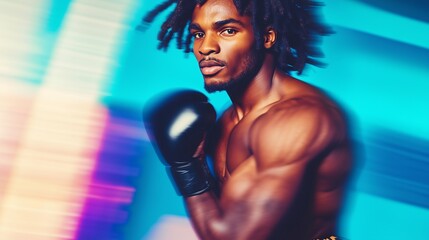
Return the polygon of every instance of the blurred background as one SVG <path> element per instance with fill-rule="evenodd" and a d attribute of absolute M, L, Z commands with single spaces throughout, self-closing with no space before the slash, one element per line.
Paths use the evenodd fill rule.
<path fill-rule="evenodd" d="M 186 216 L 182 198 L 176 194 L 146 135 L 141 119 L 141 110 L 148 98 L 162 91 L 180 88 L 203 90 L 202 78 L 192 55 L 186 56 L 172 44 L 167 52 L 156 50 L 156 35 L 166 14 L 162 15 L 144 32 L 134 30 L 144 14 L 158 4 L 161 0 L 117 0 L 113 1 L 91 0 L 0 0 L 0 240 L 30 239 L 34 240 L 61 239 L 162 239 L 159 228 L 165 221 L 176 223 L 179 232 Z M 336 33 L 323 40 L 326 68 L 309 67 L 298 77 L 323 89 L 339 102 L 347 111 L 356 148 L 356 170 L 351 182 L 341 222 L 341 235 L 346 239 L 429 239 L 429 94 L 429 2 L 424 0 L 326 0 L 323 10 L 326 22 L 332 25 Z M 219 113 L 230 103 L 225 93 L 216 93 L 209 96 Z M 180 234 L 163 239 L 188 239 Z"/>

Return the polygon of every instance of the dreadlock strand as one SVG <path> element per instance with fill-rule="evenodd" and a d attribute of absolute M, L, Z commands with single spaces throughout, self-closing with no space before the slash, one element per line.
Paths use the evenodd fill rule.
<path fill-rule="evenodd" d="M 171 27 L 174 23 L 172 20 L 176 12 L 174 11 L 170 13 L 164 22 L 161 26 L 160 31 L 158 35 L 158 40 L 162 41 L 164 37 L 167 32 Z"/>
<path fill-rule="evenodd" d="M 193 37 L 194 36 L 190 33 L 188 33 L 187 37 L 186 35 L 185 48 L 185 53 L 188 53 L 192 51 L 192 49 L 190 47 Z"/>
<path fill-rule="evenodd" d="M 187 20 L 185 19 L 187 18 L 177 18 L 179 12 L 184 12 L 183 0 L 179 0 L 175 11 L 176 13 L 173 18 L 172 21 L 173 22 L 178 22 L 171 26 L 173 32 L 177 33 L 176 41 L 177 45 L 176 45 L 178 49 L 182 49 L 183 47 L 183 36 L 185 29 Z"/>
<path fill-rule="evenodd" d="M 271 3 L 272 9 L 276 10 L 273 12 L 277 12 L 282 16 L 283 16 L 285 12 L 285 8 L 283 6 L 282 1 L 276 0 L 272 0 L 270 1 Z"/>
<path fill-rule="evenodd" d="M 242 1 L 240 0 L 233 0 L 233 2 L 237 9 L 239 10 L 240 14 L 242 14 L 240 10 L 244 9 L 243 8 L 242 5 Z"/>
<path fill-rule="evenodd" d="M 177 32 L 177 48 L 179 49 L 183 49 L 183 36 L 185 31 L 186 25 L 187 24 L 181 24 L 178 29 Z"/>
<path fill-rule="evenodd" d="M 153 21 L 157 15 L 158 15 L 169 7 L 175 2 L 178 0 L 168 0 L 160 4 L 147 14 L 145 16 L 143 19 L 143 21 L 149 23 L 153 22 Z"/>
<path fill-rule="evenodd" d="M 183 37 L 184 33 L 188 30 L 189 25 L 195 5 L 195 1 L 185 0 L 183 4 L 183 13 L 184 17 L 182 18 L 178 18 L 182 21 L 180 21 L 181 28 L 178 34 L 177 39 L 178 45 L 180 50 L 183 46 Z M 186 45 L 190 45 L 190 40 L 189 43 L 187 38 L 190 36 L 187 36 L 185 40 L 185 45 Z M 185 46 L 185 51 L 185 52 L 189 52 L 190 51 L 186 51 L 186 49 L 189 49 L 189 46 L 187 47 Z M 190 35 L 192 41 L 192 34 L 191 36 Z"/>
<path fill-rule="evenodd" d="M 174 35 L 174 31 L 170 30 L 169 30 L 165 36 L 164 39 L 158 47 L 158 49 L 161 49 L 165 51 L 169 48 L 168 47 L 169 43 Z"/>
<path fill-rule="evenodd" d="M 196 4 L 201 5 L 202 5 L 207 1 L 205 0 L 196 0 Z"/>
<path fill-rule="evenodd" d="M 271 6 L 270 1 L 264 1 L 264 17 L 263 15 L 264 22 L 269 22 L 270 19 L 272 15 L 272 4 Z"/>
<path fill-rule="evenodd" d="M 181 27 L 177 22 L 179 22 L 177 20 L 180 15 L 182 11 L 181 1 L 179 1 L 176 6 L 175 10 L 167 17 L 166 21 L 162 24 L 161 29 L 158 35 L 158 40 L 162 41 L 162 45 L 161 43 L 158 48 L 164 49 L 166 50 L 168 46 L 169 43 L 173 37 L 176 32 L 180 35 L 180 31 Z M 178 43 L 178 47 L 179 45 L 181 43 Z"/>
<path fill-rule="evenodd" d="M 256 46 L 257 49 L 261 49 L 261 48 L 263 44 L 263 34 L 261 34 L 260 19 L 259 17 L 260 13 L 258 3 L 259 2 L 261 2 L 257 0 L 250 0 L 252 1 L 248 4 L 252 4 L 251 7 L 252 16 L 251 20 L 254 31 Z"/>

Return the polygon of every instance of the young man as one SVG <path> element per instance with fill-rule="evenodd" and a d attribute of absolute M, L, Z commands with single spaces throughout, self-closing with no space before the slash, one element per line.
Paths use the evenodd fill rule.
<path fill-rule="evenodd" d="M 328 29 L 318 22 L 313 10 L 316 5 L 310 1 L 209 0 L 205 1 L 178 0 L 165 2 L 147 16 L 146 21 L 151 22 L 156 14 L 177 2 L 176 8 L 163 25 L 159 36 L 161 48 L 166 48 L 173 36 L 177 36 L 178 46 L 185 46 L 185 51 L 191 51 L 189 46 L 193 38 L 193 51 L 203 75 L 205 87 L 208 92 L 225 90 L 232 101 L 232 106 L 223 113 L 212 132 L 210 125 L 215 119 L 214 111 L 202 94 L 192 91 L 175 93 L 153 105 L 145 121 L 163 156 L 171 167 L 172 176 L 184 197 L 194 228 L 201 239 L 322 239 L 335 236 L 338 214 L 340 209 L 346 181 L 351 167 L 351 154 L 346 123 L 339 108 L 319 90 L 289 75 L 290 70 L 301 72 L 306 63 L 318 64 L 313 57 L 317 57 L 316 36 L 328 33 Z M 217 184 L 213 184 L 204 164 L 205 154 L 213 156 Z M 184 37 L 186 27 L 191 32 Z M 219 184 L 219 195 L 215 190 Z"/>

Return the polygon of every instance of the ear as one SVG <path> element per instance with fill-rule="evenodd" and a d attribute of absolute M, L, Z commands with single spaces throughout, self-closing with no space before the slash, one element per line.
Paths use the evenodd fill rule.
<path fill-rule="evenodd" d="M 265 32 L 264 37 L 264 47 L 267 49 L 269 49 L 275 44 L 276 38 L 277 33 L 275 31 L 272 27 L 268 27 Z"/>

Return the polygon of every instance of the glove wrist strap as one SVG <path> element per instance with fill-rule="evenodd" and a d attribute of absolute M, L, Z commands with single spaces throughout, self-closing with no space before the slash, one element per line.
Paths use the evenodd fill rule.
<path fill-rule="evenodd" d="M 188 197 L 201 194 L 205 192 L 210 190 L 210 178 L 211 176 L 205 163 L 206 162 L 199 159 L 191 159 L 188 163 L 181 165 L 175 166 L 171 166 L 172 176 L 176 184 L 179 191 L 184 197 Z"/>

